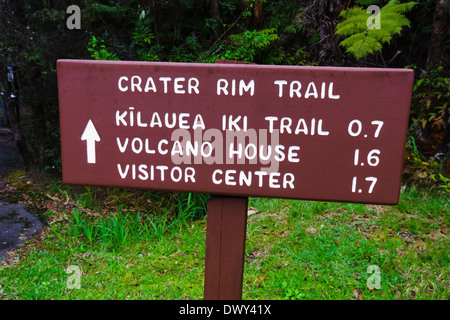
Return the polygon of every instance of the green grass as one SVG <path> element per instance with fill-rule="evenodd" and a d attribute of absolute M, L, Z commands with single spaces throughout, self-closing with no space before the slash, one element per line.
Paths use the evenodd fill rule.
<path fill-rule="evenodd" d="M 103 249 L 92 250 L 88 247 L 79 245 L 74 247 L 60 241 L 53 240 L 49 245 L 29 252 L 26 257 L 21 256 L 14 266 L 3 268 L 0 273 L 1 293 L 2 299 L 170 299 L 175 297 L 182 298 L 188 297 L 192 298 L 201 297 L 202 279 L 197 277 L 203 268 L 204 254 L 204 249 L 202 245 L 202 233 L 195 227 L 178 237 L 169 239 L 165 238 L 154 241 L 137 241 L 131 242 L 114 253 Z M 68 289 L 67 282 L 72 274 L 66 274 L 66 268 L 71 265 L 77 266 L 81 269 L 80 284 L 81 289 Z"/>
<path fill-rule="evenodd" d="M 450 220 L 450 203 L 446 194 L 430 193 L 412 188 L 402 190 L 399 206 L 386 206 L 251 198 L 250 206 L 260 211 L 248 217 L 243 294 L 245 299 L 450 299 L 449 273 L 450 269 L 450 249 L 448 235 Z M 202 211 L 206 203 L 206 198 L 183 193 L 174 201 L 164 201 L 146 211 L 129 211 L 119 204 L 117 211 L 109 214 L 87 215 L 82 207 L 66 213 L 68 219 L 56 220 L 47 226 L 41 241 L 31 240 L 19 250 L 12 253 L 10 259 L 0 264 L 0 299 L 203 299 L 206 221 Z M 65 272 L 70 265 L 81 268 L 80 289 L 69 289 L 67 282 L 73 275 Z M 378 266 L 380 274 L 379 289 L 368 286 L 368 279 L 376 275 L 368 269 L 371 265 Z M 113 194 L 119 198 L 120 193 L 114 189 Z M 55 214 L 48 212 L 47 217 L 52 218 Z"/>
<path fill-rule="evenodd" d="M 450 248 L 447 234 L 450 215 L 450 203 L 446 195 L 431 197 L 425 193 L 412 189 L 402 194 L 400 204 L 394 207 L 316 202 L 254 199 L 251 204 L 266 213 L 252 218 L 247 251 L 256 253 L 256 258 L 248 259 L 246 269 L 247 278 L 254 279 L 247 282 L 246 292 L 248 298 L 285 299 L 450 299 L 449 275 L 450 261 Z M 367 273 L 367 268 L 373 264 L 380 268 L 380 289 L 369 290 L 367 280 L 374 272 Z M 285 214 L 279 214 L 279 207 Z"/>

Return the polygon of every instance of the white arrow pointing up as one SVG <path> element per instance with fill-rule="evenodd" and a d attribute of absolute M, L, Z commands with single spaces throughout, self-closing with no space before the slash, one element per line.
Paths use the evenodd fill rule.
<path fill-rule="evenodd" d="M 95 142 L 96 142 L 100 141 L 100 137 L 97 132 L 93 123 L 90 119 L 87 124 L 81 137 L 81 140 L 86 140 L 87 142 L 87 162 L 90 163 L 96 163 L 96 157 Z"/>

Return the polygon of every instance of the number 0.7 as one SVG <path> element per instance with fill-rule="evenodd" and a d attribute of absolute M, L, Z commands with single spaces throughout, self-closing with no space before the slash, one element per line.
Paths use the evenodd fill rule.
<path fill-rule="evenodd" d="M 357 119 L 354 119 L 349 123 L 348 128 L 348 132 L 351 136 L 355 137 L 360 135 L 363 129 L 363 126 L 361 121 Z M 379 135 L 384 122 L 380 120 L 375 120 L 371 121 L 371 124 L 377 127 L 374 134 L 374 138 L 378 138 Z M 367 137 L 367 133 L 363 136 Z"/>
<path fill-rule="evenodd" d="M 373 190 L 377 181 L 377 178 L 375 177 L 367 177 L 366 176 L 365 181 L 371 182 L 368 192 L 369 194 L 373 192 Z M 361 189 L 357 189 L 357 177 L 355 176 L 352 181 L 352 192 L 355 193 L 355 192 L 362 193 L 363 190 Z"/>

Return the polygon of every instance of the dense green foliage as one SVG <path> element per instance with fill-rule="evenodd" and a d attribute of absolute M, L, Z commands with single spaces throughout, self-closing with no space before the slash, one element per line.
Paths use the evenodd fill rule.
<path fill-rule="evenodd" d="M 450 78 L 441 67 L 427 71 L 420 71 L 419 77 L 413 88 L 413 93 L 410 116 L 411 117 L 409 134 L 407 143 L 406 170 L 406 176 L 409 181 L 416 181 L 441 188 L 446 194 L 450 193 L 450 167 L 449 156 L 442 151 L 448 150 L 440 146 L 448 144 L 448 139 L 450 123 L 450 114 L 449 110 L 450 98 Z"/>
<path fill-rule="evenodd" d="M 448 12 L 438 0 L 429 0 L 417 2 L 392 0 L 308 1 L 264 0 L 191 0 L 179 1 L 106 0 L 94 1 L 76 0 L 44 1 L 6 0 L 0 2 L 0 88 L 5 94 L 11 125 L 17 145 L 29 167 L 36 167 L 60 174 L 59 125 L 56 78 L 56 60 L 61 58 L 214 63 L 218 59 L 235 60 L 263 64 L 298 65 L 318 65 L 411 68 L 416 69 L 416 81 L 413 94 L 408 142 L 410 166 L 414 174 L 425 170 L 416 167 L 424 163 L 439 163 L 433 173 L 437 183 L 444 183 L 439 174 L 449 179 L 450 134 L 448 112 L 449 89 L 448 52 L 449 41 Z M 65 22 L 70 16 L 65 9 L 74 4 L 81 8 L 81 29 L 68 29 Z M 366 10 L 369 5 L 379 5 L 381 28 L 368 29 L 367 20 L 370 15 Z M 7 83 L 6 66 L 15 66 L 16 82 L 14 88 Z"/>

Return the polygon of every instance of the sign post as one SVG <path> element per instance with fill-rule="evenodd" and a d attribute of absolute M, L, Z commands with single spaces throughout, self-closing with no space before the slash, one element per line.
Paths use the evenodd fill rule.
<path fill-rule="evenodd" d="M 208 200 L 205 269 L 204 299 L 209 300 L 241 300 L 242 292 L 246 231 L 247 219 L 248 197 L 235 197 L 213 196 Z"/>
<path fill-rule="evenodd" d="M 271 66 L 242 64 L 193 64 L 183 63 L 59 60 L 57 64 L 60 113 L 63 183 L 205 193 L 216 195 L 208 203 L 207 247 L 205 286 L 205 299 L 239 299 L 241 295 L 247 205 L 248 197 L 270 197 L 309 200 L 383 204 L 398 204 L 414 71 L 403 69 Z"/>
<path fill-rule="evenodd" d="M 205 300 L 238 300 L 242 298 L 242 291 L 244 264 L 248 203 L 248 197 L 227 197 L 213 196 L 208 200 L 207 215 L 207 224 L 205 266 L 204 297 Z M 215 63 L 239 63 L 226 60 L 220 60 Z"/>

